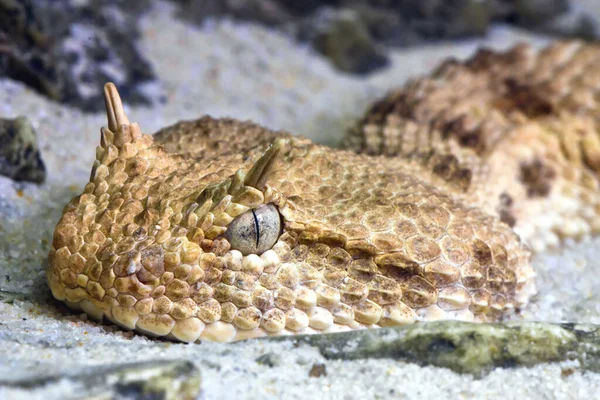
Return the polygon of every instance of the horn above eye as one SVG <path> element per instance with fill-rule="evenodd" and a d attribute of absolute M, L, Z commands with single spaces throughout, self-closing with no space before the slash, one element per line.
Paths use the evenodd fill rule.
<path fill-rule="evenodd" d="M 281 233 L 281 217 L 277 208 L 272 204 L 266 204 L 238 216 L 230 223 L 224 236 L 229 242 L 232 249 L 240 251 L 244 255 L 255 254 L 259 255 L 268 250 L 276 243 Z"/>

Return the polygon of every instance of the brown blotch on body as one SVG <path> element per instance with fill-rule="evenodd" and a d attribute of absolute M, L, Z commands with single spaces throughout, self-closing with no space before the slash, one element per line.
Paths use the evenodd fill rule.
<path fill-rule="evenodd" d="M 532 161 L 527 163 L 522 163 L 520 167 L 520 180 L 526 187 L 528 197 L 545 197 L 549 195 L 552 187 L 552 182 L 556 176 L 556 171 L 551 167 L 543 163 L 542 160 L 536 158 Z"/>
<path fill-rule="evenodd" d="M 495 102 L 494 106 L 507 115 L 511 112 L 518 111 L 524 114 L 530 118 L 536 118 L 552 114 L 555 110 L 552 104 L 548 99 L 549 97 L 539 85 L 532 85 L 520 82 L 514 78 L 509 78 L 504 81 L 504 95 Z"/>
<path fill-rule="evenodd" d="M 498 212 L 500 220 L 505 223 L 511 227 L 514 227 L 516 223 L 516 219 L 512 211 L 513 199 L 508 193 L 504 192 L 499 196 L 499 201 Z"/>

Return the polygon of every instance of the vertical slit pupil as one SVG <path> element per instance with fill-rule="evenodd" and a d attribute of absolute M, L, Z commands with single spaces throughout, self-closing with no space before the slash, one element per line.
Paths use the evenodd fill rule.
<path fill-rule="evenodd" d="M 252 211 L 252 212 L 254 219 L 256 234 L 256 248 L 258 249 L 259 244 L 260 240 L 260 231 L 259 226 L 258 219 L 254 210 L 253 208 Z"/>

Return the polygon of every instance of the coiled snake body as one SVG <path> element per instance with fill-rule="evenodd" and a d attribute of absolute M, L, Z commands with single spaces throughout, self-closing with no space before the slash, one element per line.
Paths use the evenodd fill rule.
<path fill-rule="evenodd" d="M 597 103 L 600 84 L 600 48 L 567 41 L 537 52 L 523 45 L 501 54 L 483 50 L 466 62 L 447 61 L 429 77 L 415 80 L 376 103 L 344 140 L 345 151 L 328 148 L 284 132 L 274 132 L 252 123 L 206 117 L 165 128 L 153 136 L 142 134 L 139 125 L 128 121 L 113 84 L 105 85 L 108 127 L 103 129 L 90 179 L 83 192 L 66 206 L 54 234 L 47 277 L 53 296 L 99 320 L 104 317 L 127 329 L 188 342 L 199 340 L 230 341 L 259 336 L 338 331 L 403 324 L 421 320 L 449 319 L 492 321 L 525 304 L 535 291 L 529 246 L 535 251 L 558 245 L 563 237 L 582 237 L 600 230 L 598 183 L 600 164 Z"/>

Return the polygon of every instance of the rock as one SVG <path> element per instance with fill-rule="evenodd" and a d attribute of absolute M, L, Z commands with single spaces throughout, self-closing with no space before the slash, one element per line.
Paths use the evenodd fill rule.
<path fill-rule="evenodd" d="M 313 364 L 309 372 L 309 377 L 318 377 L 327 376 L 327 374 L 326 365 L 321 363 L 315 363 L 317 364 Z"/>
<path fill-rule="evenodd" d="M 0 24 L 4 42 L 0 48 L 0 75 L 21 81 L 43 94 L 55 100 L 90 111 L 102 109 L 102 87 L 105 82 L 112 81 L 125 90 L 125 96 L 130 104 L 149 104 L 152 100 L 144 93 L 142 85 L 155 78 L 150 65 L 136 49 L 135 41 L 139 34 L 137 23 L 141 12 L 150 1 L 128 2 L 116 1 L 104 2 L 100 0 L 51 2 L 26 0 L 0 0 Z"/>
<path fill-rule="evenodd" d="M 259 356 L 256 360 L 257 364 L 265 365 L 271 367 L 275 367 L 281 365 L 282 361 L 282 359 L 280 355 L 275 353 L 269 352 Z"/>
<path fill-rule="evenodd" d="M 37 142 L 37 135 L 32 125 L 26 117 L 19 117 L 14 119 L 0 119 L 0 174 L 7 176 L 16 181 L 28 181 L 38 183 L 44 182 L 46 176 L 46 169 L 39 150 Z"/>
<path fill-rule="evenodd" d="M 468 373 L 480 376 L 497 367 L 532 366 L 536 364 L 577 359 L 582 369 L 598 372 L 600 368 L 600 326 L 580 324 L 559 324 L 535 322 L 514 322 L 490 324 L 482 324 L 453 321 L 441 321 L 414 324 L 390 328 L 354 331 L 324 335 L 307 335 L 294 337 L 272 338 L 258 340 L 291 340 L 296 343 L 305 343 L 318 348 L 323 356 L 329 359 L 341 359 L 348 360 L 372 358 L 388 358 L 448 368 L 459 373 Z"/>
<path fill-rule="evenodd" d="M 306 16 L 318 10 L 319 8 L 329 6 L 339 6 L 341 0 L 304 0 L 300 1 L 296 0 L 277 0 L 277 2 L 283 6 L 287 10 L 291 13 L 296 16 Z"/>
<path fill-rule="evenodd" d="M 205 0 L 201 1 L 193 0 L 170 0 L 180 7 L 179 17 L 198 23 L 202 23 L 206 18 L 213 17 L 232 17 L 240 20 L 258 22 L 268 26 L 279 25 L 291 22 L 299 18 L 306 17 L 324 6 L 335 6 L 340 0 L 304 0 L 300 1 L 294 0 Z"/>
<path fill-rule="evenodd" d="M 492 17 L 489 1 L 473 0 L 451 0 L 447 1 L 431 0 L 412 2 L 404 0 L 390 1 L 343 0 L 341 6 L 359 10 L 362 17 L 374 37 L 386 44 L 396 46 L 404 46 L 418 44 L 424 41 L 459 38 L 484 35 L 488 28 Z"/>
<path fill-rule="evenodd" d="M 0 382 L 0 392 L 3 398 L 70 398 L 74 397 L 79 398 L 150 399 L 180 399 L 191 400 L 199 397 L 201 386 L 200 372 L 190 361 L 171 361 L 159 360 L 152 362 L 145 362 L 92 368 L 69 376 L 42 378 L 35 378 L 27 380 Z"/>
<path fill-rule="evenodd" d="M 13 304 L 15 300 L 20 301 L 24 301 L 29 300 L 27 296 L 21 293 L 9 292 L 10 291 L 1 290 L 0 288 L 0 302 L 2 303 L 9 304 Z"/>
<path fill-rule="evenodd" d="M 536 30 L 548 34 L 561 37 L 567 37 L 578 38 L 590 41 L 600 39 L 600 27 L 597 20 L 584 10 L 572 10 L 564 14 L 544 22 L 536 26 Z"/>
<path fill-rule="evenodd" d="M 600 30 L 599 21 L 587 10 L 575 2 L 571 2 L 567 0 L 518 0 L 507 2 L 500 0 L 494 0 L 492 4 L 495 20 L 515 24 L 524 28 L 561 37 L 569 37 L 587 40 L 600 40 Z"/>
<path fill-rule="evenodd" d="M 325 8 L 312 18 L 306 20 L 298 26 L 297 36 L 300 40 L 312 42 L 314 48 L 330 60 L 335 67 L 342 71 L 357 74 L 363 74 L 371 72 L 390 64 L 383 48 L 374 41 L 360 16 L 356 11 L 348 9 L 337 10 Z"/>
<path fill-rule="evenodd" d="M 512 10 L 514 22 L 525 27 L 535 27 L 545 23 L 550 20 L 569 11 L 569 0 L 514 0 Z"/>
<path fill-rule="evenodd" d="M 241 20 L 258 22 L 269 26 L 278 25 L 291 21 L 294 17 L 277 0 L 208 0 L 204 1 L 188 0 L 173 0 L 174 3 L 178 4 L 181 8 L 179 15 L 184 19 L 198 23 L 203 23 L 206 18 L 211 17 L 219 17 L 226 16 L 236 18 Z"/>
<path fill-rule="evenodd" d="M 348 8 L 355 11 L 360 17 L 373 39 L 386 45 L 393 46 L 398 46 L 405 45 L 409 34 L 406 24 L 398 13 L 389 12 L 389 10 L 378 8 L 363 4 L 350 5 Z"/>

